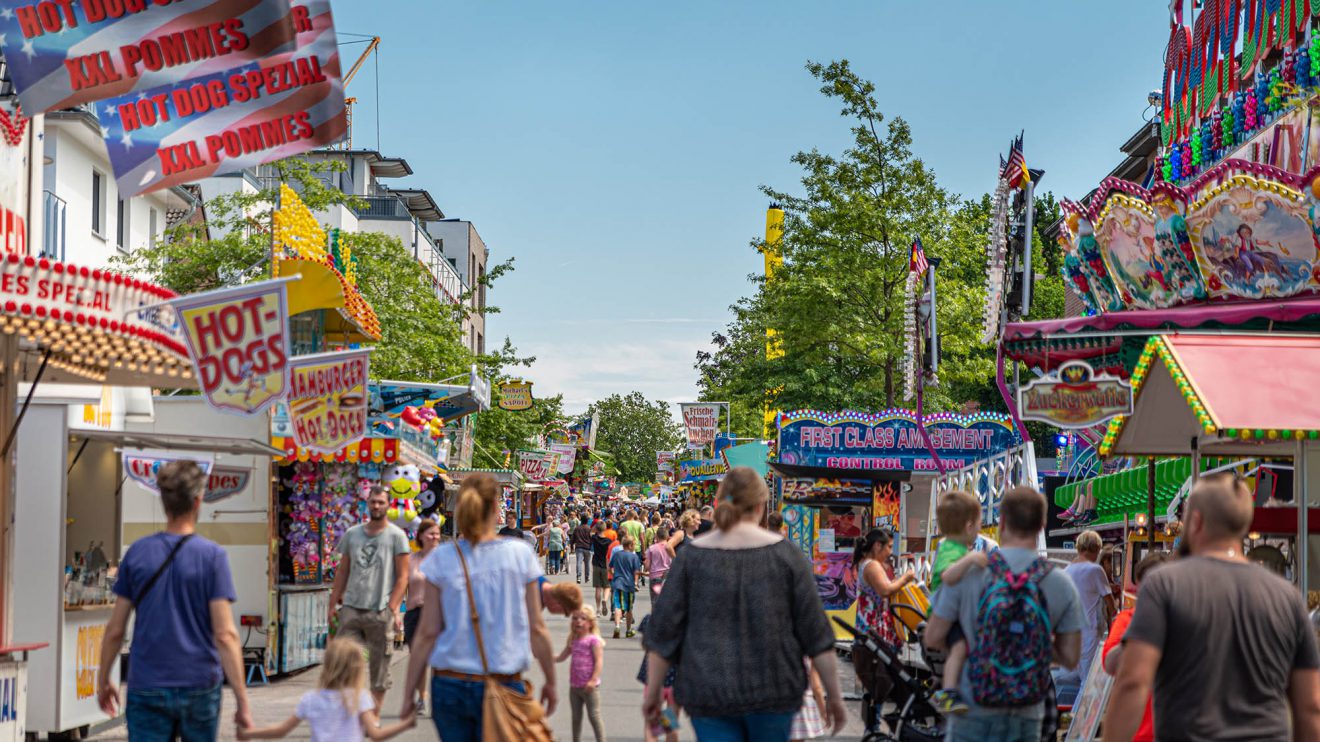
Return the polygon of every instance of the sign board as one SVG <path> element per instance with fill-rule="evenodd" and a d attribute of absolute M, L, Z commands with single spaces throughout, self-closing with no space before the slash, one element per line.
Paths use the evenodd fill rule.
<path fill-rule="evenodd" d="M 26 739 L 26 714 L 28 687 L 27 668 L 26 662 L 10 661 L 0 663 L 0 742 L 20 742 Z"/>
<path fill-rule="evenodd" d="M 723 459 L 708 459 L 704 460 L 683 461 L 678 463 L 678 479 L 683 482 L 710 481 L 719 479 L 729 470 Z"/>
<path fill-rule="evenodd" d="M 101 647 L 110 616 L 109 609 L 65 613 L 61 627 L 63 632 L 59 660 L 67 681 L 59 683 L 59 697 L 58 729 L 69 729 L 104 721 L 108 718 L 99 708 L 96 692 L 100 667 Z M 119 662 L 113 662 L 111 666 L 111 685 L 118 685 Z"/>
<path fill-rule="evenodd" d="M 289 367 L 287 353 L 289 332 L 288 327 L 287 279 L 277 279 L 180 297 L 170 302 L 177 313 L 203 394 L 211 406 L 218 410 L 250 416 L 263 411 L 275 401 L 285 396 L 288 386 Z"/>
<path fill-rule="evenodd" d="M 203 497 L 205 503 L 214 503 L 226 499 L 244 490 L 251 480 L 252 468 L 215 465 L 210 455 L 189 455 L 160 451 L 126 449 L 121 456 L 124 475 L 151 492 L 159 494 L 156 476 L 160 468 L 170 462 L 180 460 L 193 460 L 208 474 L 207 487 Z"/>
<path fill-rule="evenodd" d="M 400 418 L 408 407 L 429 408 L 448 423 L 489 408 L 489 384 L 474 376 L 474 381 L 467 386 L 442 384 L 431 384 L 391 381 L 370 381 L 368 391 L 369 400 L 368 421 L 372 437 L 397 437 L 401 422 Z M 484 393 L 486 397 L 484 405 L 482 398 Z"/>
<path fill-rule="evenodd" d="M 498 406 L 502 409 L 510 411 L 522 411 L 534 407 L 534 400 L 532 394 L 532 382 L 526 381 L 510 381 L 499 384 L 499 399 Z"/>
<path fill-rule="evenodd" d="M 0 243 L 4 255 L 28 256 L 29 180 L 28 152 L 32 126 L 29 119 L 23 117 L 19 111 L 0 105 L 0 186 Z"/>
<path fill-rule="evenodd" d="M 673 471 L 676 453 L 668 451 L 656 451 L 657 471 L 666 472 Z"/>
<path fill-rule="evenodd" d="M 285 51 L 196 70 L 195 74 L 145 90 L 124 91 L 98 105 L 108 151 L 121 197 L 125 198 L 213 176 L 240 171 L 340 141 L 347 129 L 346 108 L 329 0 L 293 0 L 284 10 L 296 33 L 296 43 Z M 256 9 L 282 4 L 263 0 Z M 101 6 L 99 1 L 83 7 Z"/>
<path fill-rule="evenodd" d="M 1020 387 L 1017 394 L 1018 409 L 1022 419 L 1043 421 L 1061 428 L 1088 428 L 1119 415 L 1131 414 L 1133 410 L 1133 391 L 1130 383 L 1112 375 L 1095 373 L 1093 368 L 1085 361 L 1075 360 L 1062 364 L 1054 373 L 1035 379 Z"/>
<path fill-rule="evenodd" d="M 295 17 L 287 0 L 264 0 L 237 4 L 226 0 L 181 3 L 101 0 L 76 2 L 7 0 L 0 15 L 0 33 L 6 41 L 6 62 L 24 108 L 36 114 L 126 94 L 143 95 L 155 87 L 205 75 L 293 49 L 295 38 Z"/>
<path fill-rule="evenodd" d="M 851 412 L 832 413 L 809 410 L 787 412 L 780 418 L 779 463 L 832 468 L 913 471 L 936 471 L 937 466 L 915 421 L 915 413 L 908 410 L 891 410 L 878 414 Z M 969 416 L 939 413 L 924 417 L 925 429 L 933 446 L 946 466 L 959 467 L 1019 444 L 1017 432 L 1007 415 L 996 413 L 979 413 Z"/>
<path fill-rule="evenodd" d="M 1103 670 L 1103 638 L 1097 644 L 1094 657 L 1082 687 L 1072 707 L 1072 720 L 1063 742 L 1089 742 L 1094 739 L 1106 706 L 1114 678 Z"/>
<path fill-rule="evenodd" d="M 519 467 L 519 471 L 527 481 L 540 481 L 550 479 L 554 472 L 552 467 L 553 459 L 546 451 L 535 451 L 521 450 L 517 452 Z"/>
<path fill-rule="evenodd" d="M 570 444 L 552 443 L 546 447 L 551 451 L 559 455 L 558 464 L 556 471 L 559 474 L 568 474 L 573 471 L 575 464 L 577 449 Z"/>
<path fill-rule="evenodd" d="M 367 428 L 367 388 L 370 349 L 326 353 L 297 357 L 290 360 L 290 389 L 287 400 L 287 407 L 294 438 L 299 447 L 321 454 L 333 454 L 345 446 L 365 437 Z"/>
<path fill-rule="evenodd" d="M 701 448 L 712 444 L 718 429 L 719 411 L 722 405 L 718 403 L 679 403 L 686 430 L 688 443 L 691 448 Z"/>

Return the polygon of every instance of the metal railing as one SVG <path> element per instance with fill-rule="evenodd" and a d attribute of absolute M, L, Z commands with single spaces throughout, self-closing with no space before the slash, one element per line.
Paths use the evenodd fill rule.
<path fill-rule="evenodd" d="M 357 198 L 361 203 L 352 209 L 359 219 L 411 219 L 412 216 L 407 207 L 397 196 L 366 196 Z"/>
<path fill-rule="evenodd" d="M 53 260 L 64 261 L 66 252 L 66 229 L 67 207 L 66 202 L 47 189 L 43 194 L 43 222 L 44 226 L 42 242 L 41 256 Z"/>

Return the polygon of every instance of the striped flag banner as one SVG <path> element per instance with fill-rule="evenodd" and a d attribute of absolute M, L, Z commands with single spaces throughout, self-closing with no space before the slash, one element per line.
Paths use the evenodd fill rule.
<path fill-rule="evenodd" d="M 134 94 L 109 99 L 98 105 L 104 137 L 122 198 L 226 173 L 236 172 L 338 142 L 345 135 L 347 122 L 339 58 L 329 0 L 295 0 L 293 16 L 298 29 L 296 50 L 193 79 Z"/>
<path fill-rule="evenodd" d="M 205 76 L 266 57 L 295 50 L 297 16 L 289 0 L 219 0 L 163 3 L 156 0 L 0 0 L 0 45 L 24 110 L 33 114 L 147 91 L 183 80 Z"/>

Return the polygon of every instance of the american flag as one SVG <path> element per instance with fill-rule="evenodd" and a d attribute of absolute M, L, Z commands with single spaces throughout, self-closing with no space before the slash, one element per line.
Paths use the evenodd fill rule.
<path fill-rule="evenodd" d="M 920 276 L 924 275 L 929 266 L 928 260 L 925 255 L 923 246 L 919 238 L 915 238 L 911 246 L 909 271 Z"/>
<path fill-rule="evenodd" d="M 119 105 L 138 99 L 132 94 L 97 103 L 109 153 L 121 193 L 133 195 L 242 169 L 290 156 L 340 140 L 346 131 L 345 105 L 340 75 L 340 62 L 329 0 L 295 0 L 294 5 L 306 8 L 310 28 L 296 35 L 297 49 L 202 77 L 180 85 L 184 88 L 217 80 L 225 84 L 236 74 L 281 68 L 295 60 L 316 56 L 326 81 L 262 95 L 189 117 L 172 116 L 171 120 L 126 132 L 118 114 Z M 306 112 L 313 135 L 237 156 L 227 155 L 219 162 L 207 162 L 165 175 L 156 150 L 188 142 L 203 142 L 206 136 L 250 126 L 302 111 Z"/>
<path fill-rule="evenodd" d="M 5 1 L 0 8 L 0 44 L 25 111 L 36 113 L 143 91 L 182 80 L 211 74 L 297 48 L 289 0 L 254 1 L 212 0 L 206 2 L 147 4 L 144 10 L 92 23 L 86 19 L 84 2 L 76 4 L 78 24 L 25 39 L 21 12 L 16 12 L 17 2 Z M 236 17 L 249 41 L 246 48 L 226 54 L 199 55 L 190 61 L 152 71 L 143 61 L 136 64 L 137 77 L 129 75 L 119 50 L 153 41 L 225 21 Z M 77 60 L 106 51 L 115 68 L 106 75 L 81 81 L 81 89 L 73 90 L 74 78 L 65 60 Z M 86 74 L 98 60 L 75 63 Z"/>
<path fill-rule="evenodd" d="M 1025 162 L 1023 151 L 1023 134 L 1021 133 L 1011 143 L 1009 156 L 1006 163 L 1001 155 L 1001 177 L 1006 178 L 1010 188 L 1019 188 L 1030 181 L 1030 174 Z"/>

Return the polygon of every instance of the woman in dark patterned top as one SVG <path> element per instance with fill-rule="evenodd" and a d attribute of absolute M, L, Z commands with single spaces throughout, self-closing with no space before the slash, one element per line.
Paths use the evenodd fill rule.
<path fill-rule="evenodd" d="M 675 697 L 689 714 L 697 737 L 786 742 L 808 682 L 802 658 L 809 657 L 824 680 L 827 698 L 823 716 L 836 735 L 846 721 L 834 652 L 834 638 L 822 606 L 811 567 L 798 547 L 761 527 L 769 494 L 763 479 L 749 467 L 736 467 L 727 473 L 716 494 L 715 531 L 693 541 L 672 562 L 663 591 L 654 604 L 644 644 L 648 652 L 648 673 L 643 712 L 649 724 L 660 722 L 663 682 L 670 665 L 676 665 Z"/>

